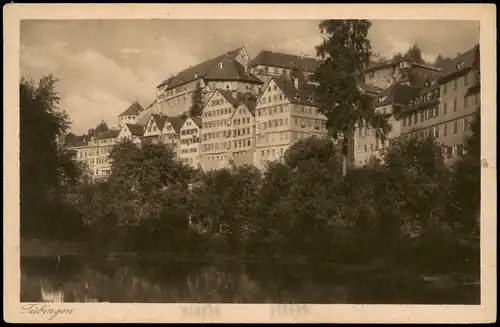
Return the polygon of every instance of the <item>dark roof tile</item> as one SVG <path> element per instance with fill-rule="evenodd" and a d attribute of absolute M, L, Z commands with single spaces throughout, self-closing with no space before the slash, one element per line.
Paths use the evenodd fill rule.
<path fill-rule="evenodd" d="M 379 107 L 385 105 L 394 104 L 399 105 L 406 106 L 410 100 L 414 98 L 420 91 L 420 88 L 402 84 L 392 84 L 390 87 L 381 92 L 378 96 L 374 101 L 374 106 Z"/>
<path fill-rule="evenodd" d="M 127 109 L 118 116 L 119 117 L 126 115 L 139 115 L 140 112 L 144 110 L 143 109 L 141 105 L 139 103 L 135 102 Z"/>
<path fill-rule="evenodd" d="M 185 120 L 179 117 L 167 117 L 168 122 L 169 121 L 173 128 L 176 133 L 179 133 L 183 125 Z"/>
<path fill-rule="evenodd" d="M 109 130 L 100 133 L 94 138 L 97 139 L 101 139 L 114 138 L 118 137 L 118 136 L 120 132 L 119 130 Z"/>
<path fill-rule="evenodd" d="M 166 121 L 167 121 L 167 117 L 163 115 L 156 114 L 152 114 L 151 116 L 155 122 L 155 125 L 156 123 L 158 129 L 161 131 L 165 125 Z"/>
<path fill-rule="evenodd" d="M 295 55 L 263 50 L 249 63 L 249 69 L 258 65 L 268 66 L 282 68 L 295 68 L 303 71 L 310 72 L 315 72 L 317 68 L 324 61 L 322 60 L 308 57 L 304 57 Z"/>
<path fill-rule="evenodd" d="M 450 60 L 443 62 L 441 66 L 441 70 L 439 74 L 439 80 L 442 81 L 457 74 L 459 74 L 473 68 L 476 61 L 479 47 L 477 44 L 475 47 L 460 55 Z"/>
<path fill-rule="evenodd" d="M 130 131 L 132 135 L 137 136 L 142 136 L 144 131 L 144 126 L 136 124 L 126 124 L 127 127 Z"/>
<path fill-rule="evenodd" d="M 235 60 L 242 48 L 238 48 L 212 59 L 203 62 L 182 71 L 161 83 L 158 87 L 165 85 L 169 85 L 166 88 L 171 89 L 195 80 L 199 78 L 205 78 L 215 80 L 219 79 L 228 80 L 242 80 L 259 83 L 261 81 L 253 75 L 245 73 L 245 68 L 240 63 Z M 223 62 L 221 70 L 219 67 L 219 63 Z"/>

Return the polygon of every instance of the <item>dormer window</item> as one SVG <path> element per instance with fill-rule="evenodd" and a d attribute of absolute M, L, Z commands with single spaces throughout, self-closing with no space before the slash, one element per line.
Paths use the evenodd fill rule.
<path fill-rule="evenodd" d="M 464 65 L 464 61 L 462 61 L 458 63 L 456 69 L 457 67 L 457 70 L 461 69 Z"/>
<path fill-rule="evenodd" d="M 386 101 L 384 100 L 388 97 L 386 96 L 379 98 L 379 102 L 381 102 Z"/>

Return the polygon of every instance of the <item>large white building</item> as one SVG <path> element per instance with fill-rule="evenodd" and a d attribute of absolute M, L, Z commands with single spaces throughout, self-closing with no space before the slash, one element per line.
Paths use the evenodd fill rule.
<path fill-rule="evenodd" d="M 280 160 L 288 148 L 298 140 L 312 136 L 325 137 L 327 133 L 326 128 L 326 117 L 318 112 L 318 109 L 314 102 L 312 85 L 284 76 L 270 78 L 258 100 L 255 110 L 256 134 L 256 147 L 254 157 L 254 163 L 257 168 L 265 168 L 266 162 Z"/>
<path fill-rule="evenodd" d="M 156 113 L 161 112 L 168 116 L 175 116 L 189 112 L 192 105 L 193 93 L 199 88 L 205 103 L 215 90 L 219 89 L 229 91 L 259 93 L 259 87 L 264 83 L 248 70 L 248 66 L 250 59 L 246 50 L 242 47 L 226 53 L 217 57 L 203 62 L 180 72 L 176 75 L 167 79 L 157 86 L 157 99 L 150 110 Z"/>

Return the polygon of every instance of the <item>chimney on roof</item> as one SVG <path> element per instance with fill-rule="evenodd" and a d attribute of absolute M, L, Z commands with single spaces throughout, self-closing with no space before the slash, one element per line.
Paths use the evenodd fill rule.
<path fill-rule="evenodd" d="M 237 99 L 237 92 L 238 91 L 234 90 L 232 92 L 232 97 L 235 99 Z"/>
<path fill-rule="evenodd" d="M 296 78 L 293 78 L 294 85 L 295 89 L 297 89 L 298 91 L 299 87 L 299 79 L 295 77 Z"/>
<path fill-rule="evenodd" d="M 219 69 L 223 69 L 223 62 L 222 61 L 218 63 Z"/>

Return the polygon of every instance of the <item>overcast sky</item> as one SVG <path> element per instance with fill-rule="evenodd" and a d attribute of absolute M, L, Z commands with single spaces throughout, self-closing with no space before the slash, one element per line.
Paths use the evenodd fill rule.
<path fill-rule="evenodd" d="M 22 21 L 21 26 L 21 38 L 20 61 L 21 76 L 37 79 L 44 74 L 53 73 L 60 81 L 57 87 L 61 97 L 61 107 L 68 112 L 73 123 L 72 132 L 82 133 L 93 127 L 103 119 L 111 125 L 116 125 L 116 116 L 137 99 L 144 108 L 155 99 L 155 86 L 172 74 L 205 60 L 244 45 L 252 59 L 262 49 L 315 56 L 315 46 L 321 42 L 317 21 L 281 20 L 123 20 L 70 20 Z M 396 52 L 403 52 L 412 44 L 417 43 L 423 51 L 424 59 L 431 61 L 439 54 L 452 57 L 471 48 L 479 42 L 479 22 L 469 21 L 374 21 L 369 33 L 373 51 L 389 57 Z"/>

